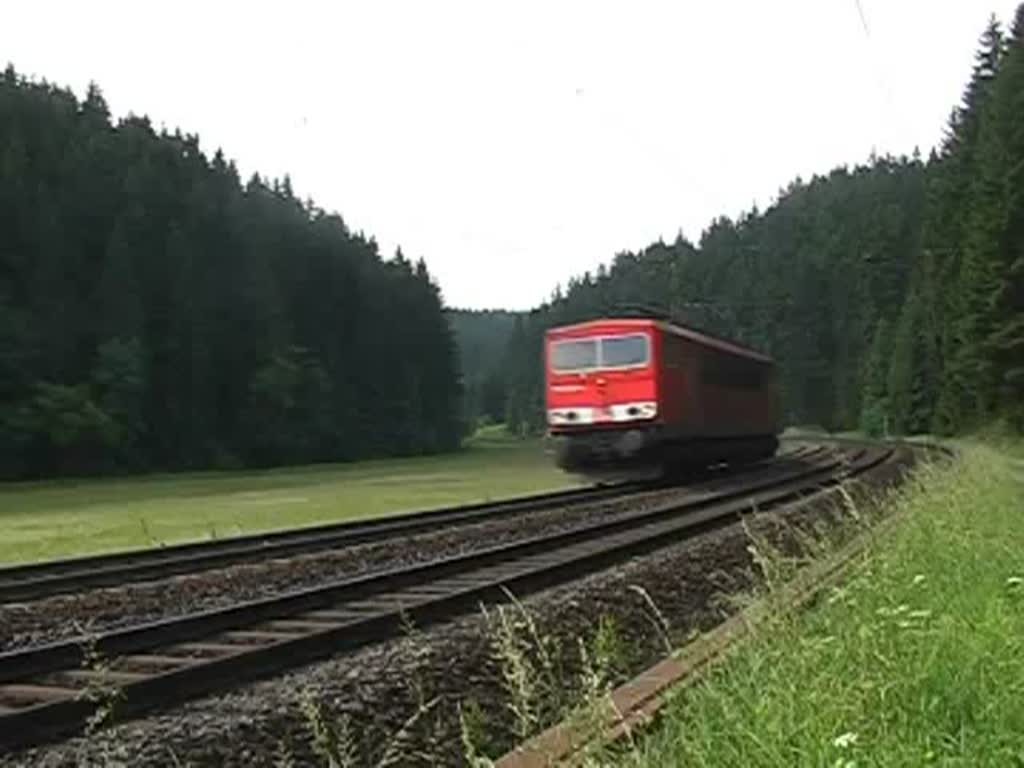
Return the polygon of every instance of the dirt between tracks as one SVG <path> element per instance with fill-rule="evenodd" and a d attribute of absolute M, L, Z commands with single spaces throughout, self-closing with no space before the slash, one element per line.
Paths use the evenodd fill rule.
<path fill-rule="evenodd" d="M 327 765 L 312 752 L 309 718 L 302 713 L 315 701 L 325 721 L 351 736 L 353 765 L 465 765 L 461 723 L 470 721 L 480 749 L 495 757 L 518 741 L 495 655 L 495 613 L 488 615 L 470 615 L 449 623 L 411 632 L 407 637 L 303 668 L 271 680 L 244 686 L 233 692 L 198 700 L 168 712 L 116 726 L 100 733 L 0 759 L 0 766 L 140 765 L 233 766 Z M 538 728 L 557 719 L 579 690 L 579 642 L 593 636 L 601 617 L 614 620 L 619 648 L 624 649 L 614 684 L 665 655 L 667 639 L 651 603 L 669 624 L 668 641 L 679 643 L 695 630 L 710 628 L 738 607 L 728 596 L 750 589 L 756 579 L 750 547 L 752 539 L 769 543 L 790 555 L 800 555 L 810 538 L 854 533 L 839 494 L 831 493 L 785 511 L 751 516 L 745 521 L 666 548 L 611 569 L 529 597 L 522 601 L 560 672 L 561 689 L 549 691 L 550 706 L 540 705 Z M 904 468 L 893 463 L 872 475 L 871 484 L 892 481 Z"/>
<path fill-rule="evenodd" d="M 444 530 L 280 559 L 267 560 L 113 588 L 94 589 L 80 593 L 60 595 L 29 603 L 0 605 L 0 651 L 23 648 L 182 615 L 196 611 L 226 607 L 242 601 L 260 599 L 344 579 L 513 542 L 624 514 L 643 510 L 709 488 L 707 483 L 695 486 L 660 489 L 587 504 L 578 504 L 467 525 L 459 525 Z M 760 470 L 752 470 L 743 477 L 755 477 Z M 708 483 L 728 483 L 723 476 Z"/>

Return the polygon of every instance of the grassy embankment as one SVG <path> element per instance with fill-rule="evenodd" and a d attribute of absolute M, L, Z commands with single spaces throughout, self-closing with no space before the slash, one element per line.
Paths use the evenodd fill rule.
<path fill-rule="evenodd" d="M 211 472 L 115 479 L 0 484 L 0 564 L 5 564 L 153 546 L 198 539 L 223 538 L 249 532 L 270 530 L 527 494 L 568 486 L 573 480 L 556 469 L 537 441 L 513 441 L 493 431 L 473 439 L 465 451 L 449 455 L 245 472 Z"/>
<path fill-rule="evenodd" d="M 730 659 L 696 684 L 675 694 L 662 724 L 627 755 L 617 755 L 614 763 L 638 766 L 925 766 L 1024 766 L 1024 446 L 966 445 L 963 463 L 955 469 L 924 471 L 897 503 L 908 516 L 895 533 L 876 545 L 841 588 L 833 589 L 817 607 L 804 615 L 779 615 L 735 649 Z"/>

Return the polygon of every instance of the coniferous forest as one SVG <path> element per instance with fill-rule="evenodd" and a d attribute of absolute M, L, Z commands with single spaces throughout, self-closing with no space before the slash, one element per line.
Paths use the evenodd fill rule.
<path fill-rule="evenodd" d="M 68 90 L 21 77 L 10 65 L 0 79 L 0 477 L 268 465 L 430 452 L 456 447 L 467 423 L 505 420 L 517 433 L 543 429 L 541 339 L 546 328 L 642 305 L 765 350 L 778 360 L 787 422 L 878 433 L 961 432 L 999 419 L 1024 430 L 1024 4 L 1007 31 L 993 19 L 982 35 L 963 100 L 952 111 L 943 142 L 926 157 L 883 157 L 789 184 L 768 208 L 712 222 L 695 245 L 682 237 L 618 255 L 529 313 L 446 311 L 424 262 L 382 258 L 373 239 L 348 229 L 342 219 L 296 197 L 289 182 L 252 177 L 245 183 L 220 151 L 205 157 L 195 136 L 156 130 L 142 117 L 113 121 L 98 87 L 79 100 Z"/>
<path fill-rule="evenodd" d="M 1001 419 L 1024 429 L 1024 4 L 1006 34 L 993 18 L 982 36 L 962 103 L 952 111 L 943 142 L 929 157 L 875 157 L 866 164 L 791 183 L 770 208 L 712 222 L 696 246 L 681 237 L 670 243 L 658 242 L 636 253 L 618 253 L 611 265 L 570 281 L 566 290 L 515 324 L 509 346 L 506 410 L 510 427 L 518 431 L 537 430 L 543 423 L 540 343 L 545 328 L 618 311 L 622 307 L 645 305 L 698 327 L 746 342 L 773 355 L 778 361 L 787 422 L 844 430 L 861 428 L 871 433 L 961 432 Z"/>
<path fill-rule="evenodd" d="M 114 471 L 253 466 L 417 453 L 453 448 L 461 436 L 457 353 L 437 289 L 423 262 L 411 263 L 400 254 L 382 261 L 374 241 L 349 230 L 341 219 L 295 197 L 288 179 L 273 182 L 254 176 L 245 183 L 221 153 L 205 157 L 195 136 L 156 131 L 145 118 L 129 117 L 114 125 L 98 87 L 79 102 L 70 91 L 22 78 L 10 65 L 0 78 L 0 477 L 18 477 Z"/>
<path fill-rule="evenodd" d="M 474 425 L 497 424 L 505 421 L 505 403 L 506 391 L 503 373 L 504 357 L 509 336 L 517 315 L 513 312 L 501 310 L 450 310 L 447 314 L 454 332 L 458 349 L 463 379 L 463 419 L 467 426 Z"/>

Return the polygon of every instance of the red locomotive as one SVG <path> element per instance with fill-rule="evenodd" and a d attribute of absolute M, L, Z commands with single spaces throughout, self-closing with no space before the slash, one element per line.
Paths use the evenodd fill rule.
<path fill-rule="evenodd" d="M 594 474 L 636 466 L 657 469 L 705 466 L 718 463 L 748 461 L 774 455 L 778 445 L 780 413 L 774 362 L 768 356 L 665 320 L 630 318 L 597 320 L 548 330 L 545 343 L 547 417 L 550 435 L 555 439 L 559 465 L 568 470 Z"/>

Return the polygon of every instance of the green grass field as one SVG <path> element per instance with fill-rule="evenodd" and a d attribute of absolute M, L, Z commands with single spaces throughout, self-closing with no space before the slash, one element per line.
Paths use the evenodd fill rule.
<path fill-rule="evenodd" d="M 507 439 L 493 430 L 474 439 L 464 451 L 448 455 L 248 472 L 211 472 L 118 479 L 41 482 L 0 485 L 0 565 L 153 546 L 350 519 L 533 493 L 569 486 L 574 481 L 555 467 L 538 442 Z"/>
<path fill-rule="evenodd" d="M 802 616 L 779 616 L 749 641 L 739 644 L 731 658 L 700 682 L 676 694 L 660 727 L 616 763 L 635 766 L 997 766 L 1024 765 L 1024 467 L 1019 444 L 1012 450 L 980 445 L 966 446 L 963 464 L 953 470 L 927 470 L 898 502 L 909 515 L 894 535 L 886 538 L 843 586 L 830 592 L 819 607 Z"/>

